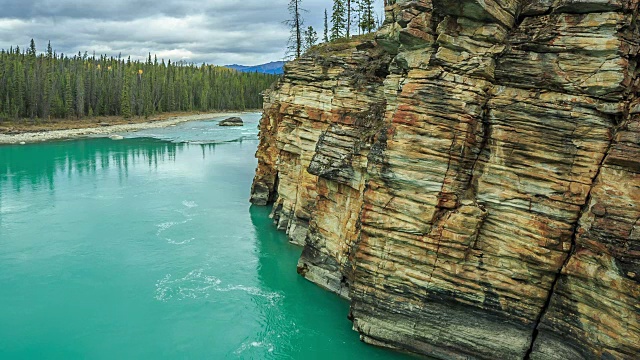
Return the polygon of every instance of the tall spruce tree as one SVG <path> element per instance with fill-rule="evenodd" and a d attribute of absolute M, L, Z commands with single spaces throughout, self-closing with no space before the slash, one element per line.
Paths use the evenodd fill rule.
<path fill-rule="evenodd" d="M 130 118 L 132 114 L 131 109 L 131 98 L 129 94 L 130 90 L 130 86 L 128 78 L 125 73 L 124 81 L 121 93 L 120 104 L 120 116 L 126 118 Z"/>
<path fill-rule="evenodd" d="M 64 99 L 64 115 L 67 119 L 68 118 L 72 117 L 74 113 L 73 104 L 73 98 L 71 84 L 71 79 L 70 74 L 67 73 L 64 80 L 65 84 Z"/>
<path fill-rule="evenodd" d="M 328 13 L 326 8 L 325 7 L 324 14 L 324 28 L 323 41 L 326 42 L 324 43 L 329 42 L 329 38 L 328 34 L 329 30 L 328 23 Z"/>
<path fill-rule="evenodd" d="M 346 12 L 344 0 L 333 0 L 333 5 L 331 21 L 332 22 L 331 33 L 331 40 L 336 40 L 343 37 L 345 33 L 346 25 Z"/>
<path fill-rule="evenodd" d="M 47 59 L 50 60 L 53 58 L 53 50 L 51 44 L 51 43 L 49 40 L 47 47 Z"/>
<path fill-rule="evenodd" d="M 350 0 L 346 0 L 346 17 L 347 21 L 346 26 L 346 39 L 350 38 L 351 25 L 352 17 L 352 9 L 351 4 L 352 6 L 352 1 Z"/>
<path fill-rule="evenodd" d="M 290 15 L 290 19 L 284 22 L 290 27 L 290 35 L 288 47 L 288 52 L 298 58 L 302 55 L 303 47 L 304 47 L 303 30 L 304 20 L 302 16 L 303 9 L 301 7 L 302 0 L 290 0 L 288 7 L 288 10 Z"/>
<path fill-rule="evenodd" d="M 84 115 L 85 97 L 84 95 L 85 87 L 82 70 L 81 72 L 81 68 L 77 70 L 76 79 L 76 90 L 75 94 L 76 98 L 75 102 L 76 112 L 76 117 L 81 119 Z"/>
<path fill-rule="evenodd" d="M 30 57 L 35 58 L 36 56 L 36 47 L 34 39 L 31 39 L 29 48 L 27 53 Z"/>
<path fill-rule="evenodd" d="M 359 7 L 361 10 L 361 14 L 358 25 L 363 33 L 369 33 L 373 32 L 376 28 L 376 21 L 374 11 L 374 0 L 359 0 Z"/>
<path fill-rule="evenodd" d="M 358 30 L 358 35 L 362 34 L 361 28 L 360 26 L 363 10 L 363 0 L 354 0 L 353 3 L 354 3 L 353 14 L 354 21 L 356 22 Z"/>

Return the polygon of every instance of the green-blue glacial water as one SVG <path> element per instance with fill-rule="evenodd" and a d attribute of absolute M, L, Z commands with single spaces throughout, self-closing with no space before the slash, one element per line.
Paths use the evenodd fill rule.
<path fill-rule="evenodd" d="M 258 114 L 243 114 L 246 124 L 243 128 L 220 128 L 215 120 L 184 123 L 175 127 L 125 134 L 125 140 L 86 139 L 15 146 L 0 146 L 0 359 L 400 359 L 406 356 L 363 344 L 347 319 L 348 303 L 296 275 L 296 263 L 302 249 L 289 244 L 285 235 L 274 230 L 267 208 L 251 207 L 248 201 L 256 160 Z"/>

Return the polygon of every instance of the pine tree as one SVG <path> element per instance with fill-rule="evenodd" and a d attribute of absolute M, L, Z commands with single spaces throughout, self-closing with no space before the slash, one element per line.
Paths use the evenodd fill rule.
<path fill-rule="evenodd" d="M 302 0 L 290 0 L 288 7 L 289 13 L 292 18 L 284 22 L 289 26 L 291 35 L 290 36 L 288 48 L 289 53 L 293 53 L 298 59 L 302 54 L 304 43 L 303 34 L 303 30 L 304 20 L 300 14 L 306 10 L 301 9 L 301 4 Z"/>
<path fill-rule="evenodd" d="M 51 105 L 52 95 L 55 94 L 54 83 L 54 73 L 52 68 L 50 54 L 48 48 L 47 56 L 48 62 L 46 71 L 45 80 L 43 86 L 43 95 L 42 104 L 43 106 L 42 117 L 48 119 L 50 116 Z"/>
<path fill-rule="evenodd" d="M 176 111 L 175 88 L 173 78 L 173 70 L 172 65 L 170 59 L 168 63 L 167 76 L 167 82 L 166 80 L 167 88 L 166 92 L 167 94 L 167 103 L 166 108 L 170 111 Z"/>
<path fill-rule="evenodd" d="M 25 99 L 26 97 L 26 81 L 24 72 L 24 68 L 22 63 L 18 61 L 20 57 L 16 57 L 16 61 L 14 65 L 14 70 L 15 76 L 13 89 L 10 90 L 14 97 L 12 104 L 12 114 L 14 118 L 25 117 L 27 116 L 26 111 Z M 17 46 L 16 50 L 19 55 L 19 49 Z"/>
<path fill-rule="evenodd" d="M 76 76 L 76 102 L 75 100 L 76 108 L 76 116 L 81 119 L 84 115 L 84 105 L 85 101 L 84 94 L 84 81 L 82 72 L 78 71 L 78 73 Z"/>
<path fill-rule="evenodd" d="M 69 74 L 66 75 L 65 84 L 64 101 L 65 113 L 65 117 L 67 117 L 68 118 L 72 116 L 73 112 L 73 98 L 71 84 L 71 78 Z"/>
<path fill-rule="evenodd" d="M 317 33 L 312 26 L 310 26 L 305 30 L 304 35 L 304 45 L 305 51 L 309 49 L 317 43 L 318 39 Z"/>
<path fill-rule="evenodd" d="M 329 31 L 328 24 L 328 13 L 326 8 L 325 7 L 324 14 L 324 28 L 323 41 L 326 42 L 324 43 L 329 42 L 328 31 Z"/>
<path fill-rule="evenodd" d="M 352 17 L 352 13 L 351 0 L 346 0 L 346 17 L 347 21 L 346 28 L 346 38 L 348 39 L 350 38 L 350 34 Z"/>
<path fill-rule="evenodd" d="M 331 31 L 331 41 L 336 40 L 343 37 L 345 33 L 344 31 L 346 27 L 346 16 L 344 0 L 333 0 L 333 9 L 331 20 L 332 24 Z"/>
<path fill-rule="evenodd" d="M 363 33 L 370 33 L 375 30 L 376 26 L 376 21 L 374 11 L 373 9 L 374 5 L 373 0 L 359 0 L 360 2 L 361 15 L 359 23 L 359 26 Z"/>
<path fill-rule="evenodd" d="M 35 57 L 33 61 L 29 61 L 28 65 L 27 76 L 27 81 L 26 83 L 28 91 L 27 105 L 28 107 L 28 115 L 30 119 L 35 119 L 37 112 L 37 106 L 38 108 L 37 99 L 37 88 L 35 68 Z M 29 59 L 31 56 L 29 53 Z"/>
<path fill-rule="evenodd" d="M 29 49 L 27 54 L 31 57 L 35 58 L 36 56 L 36 47 L 34 39 L 31 39 Z"/>
<path fill-rule="evenodd" d="M 126 71 L 124 75 L 124 80 L 123 87 L 121 92 L 120 107 L 120 116 L 126 118 L 130 118 L 132 114 L 131 111 L 131 99 L 129 93 L 130 88 L 127 73 L 126 75 Z M 92 110 L 90 107 L 90 113 Z"/>

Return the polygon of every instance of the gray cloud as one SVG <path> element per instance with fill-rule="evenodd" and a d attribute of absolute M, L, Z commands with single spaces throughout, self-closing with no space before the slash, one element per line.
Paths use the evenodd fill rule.
<path fill-rule="evenodd" d="M 83 0 L 0 0 L 0 49 L 16 45 L 25 47 L 33 37 L 40 51 L 44 49 L 48 40 L 59 53 L 74 54 L 85 51 L 114 56 L 119 54 L 137 59 L 145 59 L 149 52 L 173 61 L 183 60 L 198 63 L 226 64 L 235 63 L 251 65 L 283 59 L 289 34 L 283 22 L 288 18 L 287 7 L 288 0 L 246 0 L 240 1 L 218 0 L 138 0 L 134 1 L 112 0 L 106 2 Z M 305 13 L 306 23 L 321 33 L 323 28 L 323 13 L 325 8 L 331 10 L 332 0 L 303 0 L 303 5 L 309 12 Z M 378 0 L 377 11 L 382 12 L 382 0 Z"/>

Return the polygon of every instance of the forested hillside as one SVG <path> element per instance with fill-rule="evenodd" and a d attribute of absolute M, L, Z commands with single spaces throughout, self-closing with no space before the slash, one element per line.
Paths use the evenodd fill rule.
<path fill-rule="evenodd" d="M 49 45 L 46 52 L 38 55 L 34 41 L 25 52 L 18 48 L 0 51 L 0 120 L 24 118 L 38 119 L 91 117 L 96 116 L 147 116 L 163 112 L 187 111 L 240 110 L 261 108 L 262 102 L 261 93 L 276 80 L 278 76 L 255 73 L 244 73 L 217 66 L 166 62 L 150 57 L 144 62 L 101 56 L 97 57 L 79 54 L 72 57 L 56 54 Z"/>

